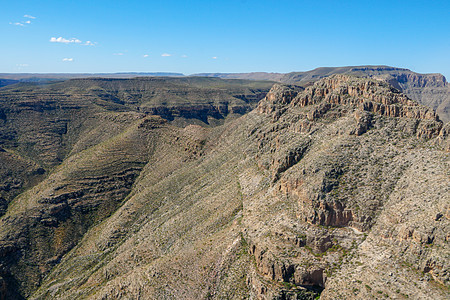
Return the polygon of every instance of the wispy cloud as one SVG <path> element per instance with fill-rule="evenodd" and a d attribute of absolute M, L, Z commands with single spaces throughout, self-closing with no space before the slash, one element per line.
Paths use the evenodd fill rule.
<path fill-rule="evenodd" d="M 86 46 L 94 46 L 98 43 L 95 42 L 89 41 L 84 42 L 81 40 L 77 38 L 72 38 L 68 39 L 61 37 L 55 38 L 57 37 L 51 37 L 49 41 L 53 43 L 73 44 L 78 44 Z"/>
<path fill-rule="evenodd" d="M 162 57 L 169 57 L 173 55 L 166 53 L 161 54 Z"/>
<path fill-rule="evenodd" d="M 17 22 L 9 22 L 10 25 L 20 26 L 24 26 L 29 25 L 31 24 L 31 20 L 23 20 L 25 21 Z M 22 17 L 30 19 L 35 19 L 37 18 L 30 15 L 25 15 Z"/>
<path fill-rule="evenodd" d="M 211 58 L 213 59 L 217 59 L 217 57 L 215 56 L 213 57 Z"/>
<path fill-rule="evenodd" d="M 188 56 L 184 54 L 180 56 L 183 58 L 187 58 Z"/>
<path fill-rule="evenodd" d="M 145 58 L 150 56 L 148 54 L 144 54 L 143 57 Z"/>
<path fill-rule="evenodd" d="M 72 62 L 73 60 L 73 58 L 63 58 L 62 61 L 67 62 Z"/>
<path fill-rule="evenodd" d="M 82 41 L 76 38 L 72 38 L 68 39 L 62 37 L 54 38 L 56 37 L 51 37 L 50 42 L 61 43 L 67 44 L 74 43 L 78 43 L 76 44 L 82 43 Z"/>
<path fill-rule="evenodd" d="M 113 55 L 120 56 L 124 55 L 124 53 L 113 53 Z"/>

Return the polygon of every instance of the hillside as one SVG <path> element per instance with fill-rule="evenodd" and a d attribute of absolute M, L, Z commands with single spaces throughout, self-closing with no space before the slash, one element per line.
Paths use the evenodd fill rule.
<path fill-rule="evenodd" d="M 449 292 L 449 179 L 450 123 L 443 124 L 432 110 L 415 102 L 384 81 L 345 75 L 332 75 L 306 87 L 276 84 L 267 92 L 273 83 L 205 78 L 76 79 L 43 86 L 20 84 L 0 89 L 1 156 L 3 161 L 0 227 L 0 298 L 9 299 L 227 299 L 337 299 L 422 298 L 447 299 Z"/>
<path fill-rule="evenodd" d="M 21 83 L 7 86 L 0 90 L 0 155 L 2 162 L 0 169 L 0 215 L 2 215 L 8 203 L 21 192 L 37 183 L 67 158 L 112 137 L 127 126 L 139 115 L 159 115 L 176 125 L 184 127 L 188 124 L 201 124 L 206 127 L 222 124 L 227 120 L 235 118 L 253 109 L 270 88 L 273 83 L 237 80 L 226 80 L 206 78 L 146 78 L 124 79 L 93 79 L 77 79 L 49 84 Z M 126 112 L 132 116 L 130 120 L 125 117 L 115 117 L 113 113 Z"/>
<path fill-rule="evenodd" d="M 40 280 L 34 276 L 36 269 L 43 260 L 32 256 L 26 264 L 32 263 L 33 267 L 21 265 L 26 274 L 19 271 L 20 282 L 10 276 L 10 263 L 21 262 L 16 255 L 11 256 L 9 251 L 13 248 L 13 253 L 28 253 L 26 249 L 32 249 L 41 247 L 29 242 L 42 234 L 49 236 L 58 224 L 59 247 L 52 243 L 52 250 L 45 248 L 39 250 L 58 256 L 72 248 L 94 222 L 100 221 L 112 213 L 130 191 L 133 182 L 148 159 L 147 151 L 152 151 L 146 139 L 132 134 L 132 138 L 122 141 L 121 137 L 138 121 L 147 116 L 152 115 L 146 122 L 155 119 L 155 126 L 166 121 L 155 117 L 161 114 L 174 125 L 181 126 L 198 123 L 206 127 L 222 124 L 254 108 L 271 87 L 273 83 L 236 80 L 227 80 L 204 78 L 161 78 L 105 79 L 78 79 L 48 84 L 22 83 L 7 86 L 0 90 L 0 190 L 0 216 L 8 215 L 14 208 L 11 203 L 16 196 L 28 193 L 31 188 L 40 189 L 35 185 L 49 187 L 47 179 L 55 174 L 64 174 L 75 168 L 77 176 L 67 180 L 67 195 L 61 196 L 77 199 L 76 212 L 59 205 L 55 208 L 45 200 L 42 204 L 42 210 L 32 217 L 32 221 L 28 222 L 28 217 L 21 219 L 19 223 L 12 226 L 14 237 L 9 237 L 1 246 L 0 256 L 6 260 L 1 262 L 1 287 L 6 283 L 23 287 L 8 287 L 8 299 L 19 297 L 18 290 L 28 290 Z M 95 155 L 87 154 L 105 146 L 109 149 L 104 152 L 101 161 Z M 80 155 L 86 155 L 84 164 L 77 160 L 73 165 L 67 163 Z M 28 226 L 37 223 L 51 227 L 38 228 L 30 232 Z M 45 217 L 48 213 L 55 214 L 64 221 L 62 226 L 54 217 Z M 0 232 L 4 234 L 7 226 L 3 223 Z M 42 271 L 47 267 L 40 266 Z M 147 126 L 153 126 L 150 121 Z"/>

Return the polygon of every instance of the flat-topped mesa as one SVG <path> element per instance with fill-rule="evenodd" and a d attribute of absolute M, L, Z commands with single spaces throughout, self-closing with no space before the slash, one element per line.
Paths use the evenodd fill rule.
<path fill-rule="evenodd" d="M 352 105 L 362 110 L 388 117 L 403 117 L 407 118 L 440 121 L 438 117 L 432 109 L 420 105 L 401 93 L 386 82 L 367 78 L 360 78 L 349 75 L 335 75 L 322 79 L 302 91 L 300 87 L 275 85 L 260 104 L 258 110 L 260 113 L 273 114 L 274 118 L 280 115 L 289 107 L 304 107 L 309 105 L 322 104 L 329 104 L 330 108 L 335 105 Z M 283 106 L 288 106 L 277 113 L 276 110 Z"/>

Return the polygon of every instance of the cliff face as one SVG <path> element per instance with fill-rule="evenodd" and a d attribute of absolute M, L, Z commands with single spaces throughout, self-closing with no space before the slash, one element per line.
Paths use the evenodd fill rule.
<path fill-rule="evenodd" d="M 444 76 L 440 74 L 418 75 L 420 74 L 401 74 L 394 77 L 403 92 L 408 95 L 411 99 L 415 100 L 423 105 L 433 108 L 444 122 L 450 122 L 450 87 Z M 390 83 L 393 81 L 387 79 Z"/>
<path fill-rule="evenodd" d="M 448 234 L 450 227 L 448 184 L 449 124 L 444 125 L 432 110 L 416 103 L 384 81 L 343 75 L 333 75 L 305 88 L 286 85 L 275 85 L 254 110 L 237 119 L 216 127 L 176 126 L 160 117 L 134 111 L 100 111 L 84 125 L 78 124 L 79 134 L 61 163 L 47 173 L 44 179 L 37 174 L 29 190 L 20 193 L 6 208 L 0 220 L 0 295 L 5 298 L 56 299 L 88 298 L 93 299 L 140 298 L 155 299 L 242 298 L 265 299 L 333 299 L 400 297 L 446 299 L 449 285 Z M 19 172 L 30 172 L 36 166 L 23 164 Z M 135 93 L 127 92 L 131 95 L 128 101 L 139 101 Z"/>
<path fill-rule="evenodd" d="M 334 74 L 344 74 L 369 77 L 370 78 L 376 78 L 384 80 L 407 95 L 407 96 L 423 105 L 430 107 L 436 111 L 441 119 L 445 122 L 450 121 L 450 88 L 446 79 L 442 74 L 421 74 L 413 72 L 407 69 L 396 68 L 384 66 L 363 66 L 361 67 L 322 68 L 306 72 L 300 73 L 296 72 L 286 74 L 283 78 L 278 81 L 282 82 L 296 84 L 306 84 Z"/>

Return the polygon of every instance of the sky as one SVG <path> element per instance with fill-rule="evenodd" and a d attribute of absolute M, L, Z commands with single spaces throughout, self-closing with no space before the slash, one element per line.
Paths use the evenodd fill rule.
<path fill-rule="evenodd" d="M 441 73 L 450 79 L 450 1 L 396 1 L 356 1 L 220 0 L 198 1 L 167 0 L 163 1 L 71 0 L 10 1 L 0 0 L 0 73 L 23 73 L 176 72 L 187 74 L 206 72 L 278 72 L 307 71 L 318 67 L 360 65 L 386 65 L 405 68 L 421 73 Z"/>

